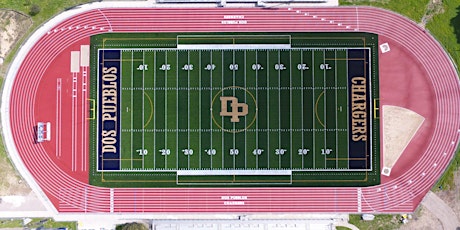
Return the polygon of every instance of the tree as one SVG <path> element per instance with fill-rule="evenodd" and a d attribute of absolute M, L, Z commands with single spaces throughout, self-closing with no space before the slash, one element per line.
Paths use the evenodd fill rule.
<path fill-rule="evenodd" d="M 38 4 L 35 4 L 31 5 L 29 13 L 31 16 L 34 16 L 38 14 L 41 10 L 40 6 L 36 5 Z"/>
<path fill-rule="evenodd" d="M 127 223 L 119 226 L 118 225 L 116 229 L 119 230 L 148 230 L 148 227 L 141 223 L 133 222 L 131 223 Z"/>

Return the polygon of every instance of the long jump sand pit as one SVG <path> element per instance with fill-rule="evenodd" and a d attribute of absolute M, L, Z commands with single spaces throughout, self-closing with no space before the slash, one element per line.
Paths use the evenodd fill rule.
<path fill-rule="evenodd" d="M 413 111 L 399 106 L 384 105 L 382 109 L 383 111 L 383 160 L 384 164 L 382 170 L 382 175 L 389 176 L 392 168 L 423 123 L 425 119 L 424 117 Z"/>

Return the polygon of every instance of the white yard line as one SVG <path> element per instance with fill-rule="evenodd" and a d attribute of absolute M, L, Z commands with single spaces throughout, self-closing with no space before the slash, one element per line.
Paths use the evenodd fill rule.
<path fill-rule="evenodd" d="M 313 147 L 312 151 L 313 157 L 313 169 L 316 169 L 315 154 L 316 156 L 315 141 L 315 134 L 316 136 L 315 127 L 315 109 L 313 108 L 317 107 L 315 105 L 315 75 L 314 71 L 315 69 L 314 50 L 312 50 L 312 107 L 313 105 L 312 114 L 313 112 L 312 117 L 313 122 L 312 124 L 313 130 L 312 141 Z"/>
<path fill-rule="evenodd" d="M 201 143 L 202 135 L 201 124 L 202 120 L 201 115 L 202 117 L 201 111 L 202 107 L 201 100 L 201 85 L 202 75 L 201 77 L 202 71 L 202 67 L 201 60 L 202 56 L 202 52 L 200 49 L 199 54 L 199 58 L 198 62 L 199 62 L 198 66 L 199 76 L 199 87 L 200 89 L 198 95 L 199 93 L 199 104 L 198 102 L 199 108 L 199 121 L 198 123 L 200 132 L 199 137 L 198 149 L 199 159 L 199 164 L 198 168 L 201 169 L 202 153 L 202 148 Z M 212 135 L 212 132 L 211 133 Z"/>
<path fill-rule="evenodd" d="M 334 66 L 335 84 L 335 108 L 334 106 L 335 114 L 335 132 L 336 136 L 335 143 L 335 147 L 333 151 L 335 151 L 336 161 L 336 169 L 339 167 L 338 164 L 339 153 L 338 148 L 338 108 L 337 99 L 338 101 L 337 90 L 337 66 L 337 50 L 335 50 L 334 57 Z"/>
<path fill-rule="evenodd" d="M 152 150 L 153 158 L 153 169 L 156 169 L 156 157 L 157 153 L 156 146 L 156 110 L 154 107 L 153 112 L 153 129 L 155 130 L 153 133 L 153 152 Z M 154 49 L 153 58 L 153 62 L 154 64 L 152 70 L 153 68 L 153 88 L 154 106 L 156 103 L 156 61 L 156 52 Z"/>
<path fill-rule="evenodd" d="M 225 168 L 224 161 L 224 127 L 224 120 L 222 115 L 221 118 L 222 129 L 221 134 L 221 147 L 222 153 L 221 151 L 222 161 L 222 167 L 220 168 L 224 169 Z M 221 76 L 222 80 L 221 84 L 223 90 L 224 87 L 224 52 L 225 51 L 221 50 L 221 61 L 222 65 Z M 223 91 L 222 92 L 223 94 Z"/>
<path fill-rule="evenodd" d="M 144 169 L 145 160 L 145 156 L 143 153 L 143 152 L 145 148 L 145 132 L 144 128 L 145 122 L 145 112 L 144 114 L 145 108 L 145 95 L 144 97 L 145 91 L 145 68 L 143 68 L 142 71 L 142 112 L 142 121 L 141 125 L 142 131 L 142 169 Z M 144 65 L 145 61 L 145 51 L 142 51 L 142 56 L 143 54 L 142 61 L 142 65 Z"/>
<path fill-rule="evenodd" d="M 323 71 L 323 83 L 324 91 L 323 89 L 324 95 L 323 93 L 324 97 L 323 114 L 324 118 L 324 132 L 323 130 L 324 136 L 324 158 L 324 167 L 327 168 L 327 154 L 325 154 L 325 153 L 327 150 L 327 131 L 326 133 L 327 125 L 327 119 L 326 110 L 327 102 L 326 83 L 326 76 L 327 68 L 325 67 Z M 325 52 L 327 51 L 323 50 L 323 63 L 327 62 L 326 61 Z"/>
<path fill-rule="evenodd" d="M 133 52 L 135 51 L 131 51 L 131 85 L 132 89 L 134 87 L 133 83 L 134 67 L 133 63 L 134 57 Z M 131 155 L 130 161 L 131 166 L 130 164 L 131 169 L 133 169 L 133 134 L 131 131 L 130 149 Z M 131 122 L 131 129 L 133 129 L 133 112 L 134 114 L 133 105 L 133 90 L 131 90 Z"/>
<path fill-rule="evenodd" d="M 257 110 L 256 113 L 256 149 L 260 149 L 258 137 L 259 133 L 258 128 L 258 116 L 259 114 Z M 258 69 L 256 69 L 256 83 L 255 92 L 256 104 L 258 101 L 258 80 L 259 76 L 258 73 Z M 258 154 L 256 154 L 256 169 L 258 169 Z M 258 63 L 258 52 L 256 49 L 256 63 Z"/>

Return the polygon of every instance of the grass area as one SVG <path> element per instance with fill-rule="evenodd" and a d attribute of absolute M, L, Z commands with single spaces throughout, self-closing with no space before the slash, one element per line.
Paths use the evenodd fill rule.
<path fill-rule="evenodd" d="M 445 48 L 450 54 L 458 67 L 460 63 L 460 1 L 456 0 L 443 0 L 443 9 L 444 13 L 435 15 L 428 23 L 426 27 L 430 32 Z"/>
<path fill-rule="evenodd" d="M 346 227 L 340 226 L 336 226 L 336 230 L 349 230 L 351 229 Z"/>
<path fill-rule="evenodd" d="M 384 230 L 399 229 L 399 228 L 402 224 L 399 220 L 400 216 L 398 215 L 375 215 L 375 219 L 372 221 L 365 221 L 361 219 L 361 215 L 353 214 L 349 216 L 349 223 L 354 225 L 361 230 Z"/>
<path fill-rule="evenodd" d="M 373 6 L 390 10 L 396 12 L 405 16 L 417 22 L 420 22 L 425 12 L 427 3 L 430 1 L 428 0 L 385 0 L 381 1 L 369 0 L 340 0 L 339 2 L 341 6 L 350 5 L 364 5 Z"/>
<path fill-rule="evenodd" d="M 45 228 L 49 229 L 66 228 L 70 230 L 74 230 L 77 229 L 77 222 L 57 222 L 50 218 L 33 218 L 31 222 L 25 225 L 22 223 L 24 223 L 23 219 L 0 219 L 0 229 L 5 228 L 19 228 L 34 229 Z"/>
<path fill-rule="evenodd" d="M 455 188 L 454 179 L 455 172 L 459 169 L 460 165 L 460 151 L 457 151 L 457 152 L 449 166 L 433 188 L 434 191 L 437 191 L 443 189 L 443 190 L 447 189 L 447 190 Z"/>

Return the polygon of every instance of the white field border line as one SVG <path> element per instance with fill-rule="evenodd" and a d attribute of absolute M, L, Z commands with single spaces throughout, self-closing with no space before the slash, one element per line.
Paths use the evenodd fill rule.
<path fill-rule="evenodd" d="M 253 49 L 291 49 L 291 45 L 289 44 L 195 44 L 191 45 L 177 45 L 177 49 L 186 50 L 227 50 L 246 49 L 244 50 Z"/>
<path fill-rule="evenodd" d="M 56 129 L 55 133 L 56 137 L 56 157 L 61 157 L 61 143 L 62 139 L 60 129 L 61 131 L 62 111 L 62 78 L 57 78 L 56 81 Z"/>
<path fill-rule="evenodd" d="M 119 114 L 117 114 L 119 117 L 119 124 L 117 128 L 117 129 L 119 132 L 118 138 L 119 143 L 122 143 L 122 132 L 121 134 L 122 126 L 122 121 L 123 107 L 121 98 L 123 98 L 123 88 L 122 81 L 121 79 L 119 80 L 120 84 L 120 91 L 119 93 L 120 97 Z M 123 53 L 124 52 L 120 51 L 120 69 L 119 74 L 120 72 L 120 78 L 121 78 L 123 67 Z M 119 152 L 119 169 L 123 168 L 122 167 L 122 154 L 120 150 Z M 121 144 L 119 144 L 119 149 L 121 149 Z"/>
<path fill-rule="evenodd" d="M 180 38 L 215 38 L 219 37 L 226 38 L 240 38 L 238 37 L 245 38 L 259 38 L 282 37 L 288 37 L 290 44 L 292 40 L 291 35 L 253 35 L 249 34 L 247 35 L 177 35 L 176 38 L 176 44 L 178 44 Z"/>
<path fill-rule="evenodd" d="M 283 48 L 283 50 L 287 50 L 298 51 L 302 50 L 303 51 L 323 51 L 344 50 L 361 50 L 365 49 L 367 50 L 371 50 L 371 47 L 305 47 L 293 47 L 295 48 L 289 47 L 291 48 Z M 162 51 L 170 51 L 185 50 L 189 50 L 189 49 L 167 48 L 101 48 L 97 50 L 106 50 L 127 51 L 155 51 L 153 50 Z M 281 49 L 271 47 L 262 49 L 257 48 L 256 46 L 252 46 L 252 48 L 250 48 L 244 49 L 248 51 L 256 50 L 273 51 L 277 51 Z M 194 49 L 197 50 L 203 50 L 215 51 L 217 50 L 215 49 Z M 218 51 L 222 51 L 231 50 L 233 49 L 217 49 Z M 242 48 L 237 48 L 240 49 Z"/>
<path fill-rule="evenodd" d="M 94 116 L 96 120 L 96 146 L 96 165 L 94 166 L 96 170 L 94 171 L 100 172 L 105 170 L 101 167 L 101 171 L 99 168 L 100 164 L 102 164 L 102 162 L 99 162 L 99 148 L 100 144 L 99 135 L 100 132 L 99 127 L 99 120 L 97 114 L 98 116 L 97 106 L 99 98 L 99 92 L 100 90 L 98 86 L 100 85 L 99 78 L 100 74 L 99 67 L 97 67 L 96 70 L 96 81 L 97 83 L 95 89 L 96 87 L 96 97 L 93 107 L 94 105 L 95 110 L 92 112 L 94 112 Z M 99 64 L 100 56 L 100 51 L 98 50 L 94 52 L 98 53 L 97 54 L 97 61 Z"/>
<path fill-rule="evenodd" d="M 178 170 L 176 171 L 178 176 L 187 176 L 206 175 L 259 175 L 263 176 L 268 175 L 292 175 L 292 170 L 243 170 L 234 169 L 230 170 Z"/>
<path fill-rule="evenodd" d="M 374 102 L 372 96 L 372 79 L 373 76 L 372 71 L 372 55 L 370 47 L 368 50 L 367 48 L 369 60 L 367 65 L 369 65 L 369 73 L 367 73 L 371 76 L 366 76 L 366 81 L 368 81 L 369 93 L 369 104 L 371 108 L 369 108 L 370 112 L 369 114 L 371 119 L 369 123 L 370 123 L 370 128 L 371 132 L 367 135 L 369 135 L 370 145 L 371 146 L 369 156 L 370 154 L 370 169 L 368 169 L 368 171 L 372 171 L 373 170 L 373 166 L 372 162 L 374 152 L 373 151 L 373 132 L 372 133 L 373 127 L 373 123 L 374 113 L 373 115 L 374 109 Z M 365 63 L 364 68 L 366 68 L 366 64 Z M 378 53 L 378 49 L 377 47 L 377 51 Z"/>

